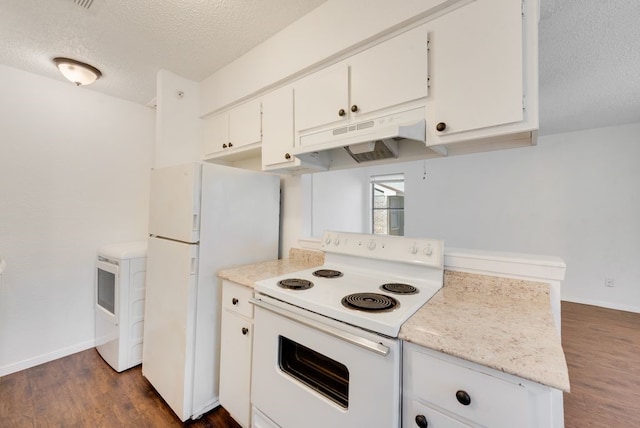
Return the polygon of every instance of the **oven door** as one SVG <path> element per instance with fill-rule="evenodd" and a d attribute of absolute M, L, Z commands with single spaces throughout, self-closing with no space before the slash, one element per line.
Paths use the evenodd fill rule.
<path fill-rule="evenodd" d="M 399 340 L 380 336 L 327 318 L 260 295 L 254 302 L 255 306 L 252 387 L 252 405 L 281 427 L 398 427 L 400 423 L 400 381 L 401 344 Z"/>
<path fill-rule="evenodd" d="M 107 259 L 103 257 L 98 257 L 96 264 L 96 275 L 95 286 L 96 307 L 97 315 L 115 325 L 117 325 L 119 320 L 119 266 L 118 262 Z"/>

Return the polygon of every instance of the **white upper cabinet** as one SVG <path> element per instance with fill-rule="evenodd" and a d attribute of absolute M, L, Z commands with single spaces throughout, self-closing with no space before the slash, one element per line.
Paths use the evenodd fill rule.
<path fill-rule="evenodd" d="M 202 148 L 202 156 L 206 158 L 227 148 L 229 140 L 229 127 L 228 112 L 208 117 L 204 119 L 204 128 L 203 132 L 204 136 Z"/>
<path fill-rule="evenodd" d="M 427 27 L 423 25 L 399 35 L 356 55 L 349 60 L 351 75 L 351 101 L 350 110 L 362 115 L 422 98 L 428 96 L 428 40 Z"/>
<path fill-rule="evenodd" d="M 229 142 L 232 148 L 237 148 L 251 144 L 261 142 L 261 104 L 260 100 L 255 100 L 239 106 L 229 111 Z"/>
<path fill-rule="evenodd" d="M 268 169 L 273 166 L 277 166 L 284 163 L 286 167 L 295 163 L 297 159 L 291 155 L 292 150 L 294 147 L 294 107 L 293 91 L 292 87 L 283 87 L 268 94 L 262 98 L 263 118 L 262 161 L 263 170 Z"/>
<path fill-rule="evenodd" d="M 445 155 L 454 155 L 535 144 L 538 126 L 538 0 L 457 0 L 437 2 L 440 6 L 399 26 L 380 32 L 377 41 L 372 38 L 355 43 L 351 52 L 340 51 L 312 66 L 316 70 L 297 80 L 294 73 L 290 79 L 272 83 L 280 86 L 273 91 L 254 95 L 262 97 L 205 119 L 202 158 L 211 161 L 235 162 L 262 155 L 262 169 L 302 171 L 305 165 L 310 168 L 333 169 L 353 166 L 353 160 L 335 148 L 344 140 L 335 140 L 361 123 L 364 129 L 369 123 L 413 111 L 426 121 L 426 147 L 399 143 L 401 147 L 397 160 L 413 160 Z M 328 66 L 339 54 L 342 59 Z"/>
<path fill-rule="evenodd" d="M 473 131 L 520 122 L 524 120 L 523 105 L 524 95 L 523 28 L 522 4 L 518 1 L 508 0 L 478 0 L 450 12 L 429 22 L 431 63 L 430 76 L 431 90 L 430 101 L 427 107 L 427 141 L 428 145 L 482 137 Z"/>
<path fill-rule="evenodd" d="M 383 42 L 334 65 L 321 70 L 302 79 L 295 84 L 295 127 L 298 133 L 353 120 L 359 117 L 427 96 L 427 30 L 425 25 L 408 31 Z"/>
<path fill-rule="evenodd" d="M 346 120 L 348 116 L 346 112 L 349 107 L 349 72 L 347 63 L 338 63 L 302 79 L 295 84 L 295 127 L 299 131 Z"/>
<path fill-rule="evenodd" d="M 244 147 L 255 144 L 259 144 L 261 140 L 262 127 L 261 112 L 261 101 L 258 99 L 240 105 L 230 110 L 208 117 L 204 119 L 204 139 L 202 147 L 202 155 L 204 159 L 214 158 L 219 156 L 223 156 L 229 153 L 236 153 Z"/>

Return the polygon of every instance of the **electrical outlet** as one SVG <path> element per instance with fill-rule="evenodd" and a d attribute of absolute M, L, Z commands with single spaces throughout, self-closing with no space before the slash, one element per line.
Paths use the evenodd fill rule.
<path fill-rule="evenodd" d="M 614 287 L 614 279 L 612 278 L 605 278 L 605 286 L 608 287 Z"/>

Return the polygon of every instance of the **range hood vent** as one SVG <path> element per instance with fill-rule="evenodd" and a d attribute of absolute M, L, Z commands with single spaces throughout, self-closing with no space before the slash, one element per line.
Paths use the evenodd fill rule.
<path fill-rule="evenodd" d="M 398 158 L 401 141 L 405 139 L 424 143 L 426 136 L 426 124 L 424 108 L 417 108 L 407 111 L 395 113 L 369 120 L 350 124 L 315 132 L 301 133 L 300 138 L 300 147 L 294 151 L 295 156 L 310 153 L 342 148 L 358 163 L 362 162 L 394 158 Z"/>
<path fill-rule="evenodd" d="M 366 161 L 371 161 L 398 157 L 398 141 L 395 139 L 385 139 L 383 140 L 379 140 L 352 145 L 344 147 L 347 152 L 358 163 Z"/>

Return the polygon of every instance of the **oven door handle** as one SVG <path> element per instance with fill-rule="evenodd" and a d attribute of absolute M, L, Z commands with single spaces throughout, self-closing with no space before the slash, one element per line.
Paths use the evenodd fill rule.
<path fill-rule="evenodd" d="M 338 329 L 330 326 L 312 322 L 303 318 L 292 312 L 257 299 L 252 298 L 248 301 L 254 305 L 270 311 L 276 314 L 314 329 L 325 333 L 355 345 L 384 356 L 389 354 L 390 348 L 382 344 Z"/>

